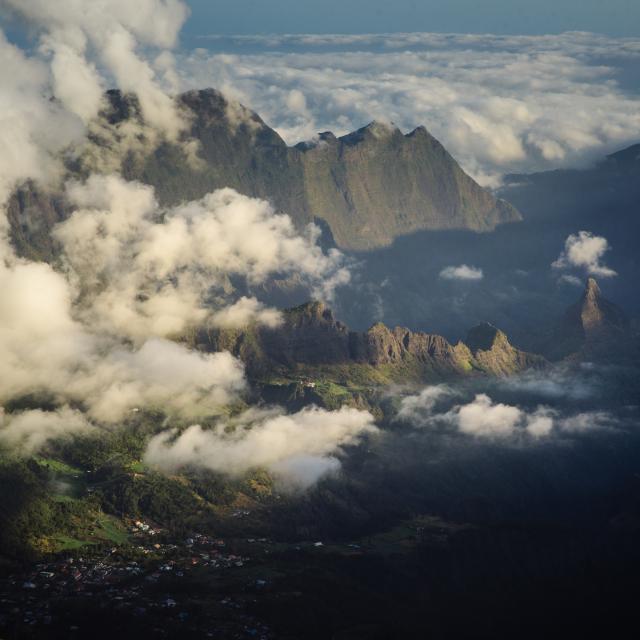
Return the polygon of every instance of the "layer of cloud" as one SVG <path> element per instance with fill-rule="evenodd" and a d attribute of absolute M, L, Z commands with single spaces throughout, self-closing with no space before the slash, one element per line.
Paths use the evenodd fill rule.
<path fill-rule="evenodd" d="M 573 268 L 582 269 L 591 275 L 602 277 L 612 277 L 618 274 L 601 262 L 603 257 L 610 249 L 607 239 L 601 236 L 595 235 L 588 231 L 580 231 L 576 234 L 572 234 L 566 238 L 564 250 L 552 265 L 553 269 L 562 269 Z"/>
<path fill-rule="evenodd" d="M 365 434 L 376 433 L 370 413 L 346 407 L 334 412 L 312 407 L 288 416 L 277 410 L 250 410 L 231 422 L 221 422 L 211 429 L 206 429 L 199 425 L 194 425 L 179 433 L 173 430 L 159 434 L 150 441 L 144 457 L 146 463 L 165 471 L 172 472 L 186 467 L 206 469 L 237 476 L 254 468 L 266 468 L 288 485 L 298 488 L 307 488 L 325 474 L 338 470 L 340 464 L 338 458 L 342 447 L 358 443 Z"/>
<path fill-rule="evenodd" d="M 639 39 L 613 39 L 593 34 L 570 33 L 551 36 L 511 36 L 420 34 L 391 34 L 376 36 L 276 36 L 202 39 L 205 48 L 180 57 L 178 67 L 182 88 L 215 86 L 254 109 L 290 143 L 313 138 L 319 131 L 331 130 L 342 135 L 373 120 L 391 120 L 407 131 L 423 123 L 472 174 L 487 184 L 496 184 L 501 174 L 588 163 L 609 151 L 634 141 L 640 126 L 640 98 L 626 89 L 623 76 L 640 58 Z"/>
<path fill-rule="evenodd" d="M 439 276 L 442 279 L 449 280 L 474 281 L 483 279 L 483 271 L 481 269 L 464 264 L 457 266 L 449 266 L 444 268 L 440 271 Z"/>
<path fill-rule="evenodd" d="M 451 404 L 462 392 L 446 385 L 425 387 L 419 394 L 403 397 L 395 418 L 419 428 L 432 427 L 453 428 L 460 433 L 478 438 L 507 439 L 524 436 L 534 439 L 549 437 L 554 433 L 575 433 L 601 429 L 615 422 L 609 413 L 601 411 L 584 411 L 572 413 L 540 403 L 531 410 L 517 405 L 496 401 L 486 393 L 476 393 L 471 401 Z M 556 389 L 544 388 L 530 379 L 519 391 L 531 392 L 537 395 L 547 395 L 549 399 L 557 399 Z"/>

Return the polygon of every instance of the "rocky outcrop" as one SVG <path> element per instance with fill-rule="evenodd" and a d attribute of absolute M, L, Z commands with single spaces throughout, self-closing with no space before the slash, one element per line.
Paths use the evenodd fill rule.
<path fill-rule="evenodd" d="M 364 332 L 350 331 L 347 326 L 335 319 L 330 309 L 320 302 L 312 302 L 284 312 L 284 323 L 278 328 L 251 327 L 239 332 L 214 331 L 200 334 L 198 340 L 200 348 L 210 350 L 228 349 L 244 361 L 251 376 L 259 378 L 274 371 L 294 370 L 298 367 L 345 368 L 361 366 L 383 372 L 391 379 L 398 381 L 428 380 L 457 377 L 473 372 L 499 376 L 512 374 L 532 367 L 539 368 L 546 365 L 544 358 L 523 352 L 510 345 L 505 334 L 490 325 L 481 325 L 470 332 L 467 344 L 460 342 L 454 346 L 442 336 L 413 331 L 400 327 L 391 329 L 379 322 Z"/>
<path fill-rule="evenodd" d="M 145 128 L 136 97 L 110 90 L 100 121 L 91 126 L 86 143 L 68 155 L 67 166 L 70 177 L 85 178 L 90 172 L 119 172 L 128 179 L 153 185 L 162 206 L 200 198 L 218 188 L 231 187 L 246 195 L 268 199 L 277 211 L 289 213 L 299 230 L 315 220 L 328 229 L 338 247 L 349 250 L 365 250 L 388 245 L 397 237 L 420 230 L 447 229 L 493 230 L 498 224 L 520 220 L 520 215 L 511 205 L 495 197 L 470 178 L 437 140 L 423 126 L 404 136 L 395 126 L 374 123 L 341 138 L 325 132 L 313 143 L 290 147 L 258 115 L 211 89 L 185 93 L 176 99 L 190 124 L 190 132 L 180 144 L 163 142 L 152 130 Z M 14 198 L 12 222 L 18 248 L 24 253 L 49 254 L 54 250 L 46 233 L 59 217 L 70 214 L 65 208 L 52 217 L 49 210 L 62 204 L 62 198 L 41 193 L 41 206 L 35 209 L 25 206 L 23 197 Z M 38 234 L 19 234 L 23 225 L 39 228 Z M 185 144 L 188 138 L 197 142 L 197 153 L 193 145 Z"/>
<path fill-rule="evenodd" d="M 517 349 L 510 344 L 506 335 L 501 331 L 489 323 L 483 323 L 470 330 L 465 341 L 477 366 L 486 372 L 498 376 L 507 376 L 530 368 L 544 368 L 548 362 L 541 356 L 528 353 Z"/>

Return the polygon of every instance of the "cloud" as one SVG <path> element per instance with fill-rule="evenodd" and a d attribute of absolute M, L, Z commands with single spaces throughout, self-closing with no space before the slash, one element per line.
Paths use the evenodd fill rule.
<path fill-rule="evenodd" d="M 73 410 L 68 407 L 64 407 L 54 412 L 48 412 L 40 410 L 33 410 L 12 414 L 6 414 L 0 406 L 0 442 L 11 448 L 16 448 L 27 454 L 35 453 L 52 440 L 70 435 L 87 432 L 94 428 L 82 413 Z"/>
<path fill-rule="evenodd" d="M 4 34 L 0 31 L 0 133 L 0 209 L 5 203 L 16 184 L 30 178 L 46 183 L 59 178 L 59 168 L 56 156 L 65 146 L 82 135 L 83 129 L 79 120 L 56 102 L 49 99 L 49 69 L 43 61 L 31 58 L 7 41 Z M 10 253 L 6 239 L 8 227 L 4 214 L 0 210 L 0 254 Z"/>
<path fill-rule="evenodd" d="M 50 393 L 62 403 L 72 401 L 83 406 L 91 418 L 105 422 L 117 422 L 136 406 L 151 406 L 179 416 L 195 416 L 218 411 L 220 406 L 234 399 L 245 388 L 243 365 L 228 353 L 200 354 L 174 343 L 156 338 L 147 338 L 136 348 L 120 337 L 97 333 L 74 318 L 71 287 L 64 277 L 44 263 L 21 263 L 9 267 L 0 265 L 0 284 L 3 294 L 0 298 L 0 402 L 27 394 Z"/>
<path fill-rule="evenodd" d="M 121 0 L 106 3 L 87 0 L 70 0 L 62 4 L 41 0 L 6 0 L 6 4 L 40 36 L 40 53 L 50 59 L 53 92 L 66 108 L 87 123 L 98 114 L 105 85 L 113 80 L 124 91 L 134 91 L 138 95 L 145 120 L 174 138 L 182 129 L 183 123 L 172 100 L 158 84 L 152 63 L 145 59 L 140 50 L 144 47 L 156 48 L 164 52 L 162 63 L 166 69 L 168 50 L 175 46 L 178 34 L 188 15 L 188 7 L 179 0 L 142 0 L 134 5 Z M 106 76 L 101 74 L 103 68 Z"/>
<path fill-rule="evenodd" d="M 525 436 L 535 439 L 545 438 L 557 433 L 573 434 L 604 428 L 614 421 L 608 413 L 601 411 L 585 411 L 574 414 L 540 403 L 532 409 L 496 401 L 486 393 L 476 393 L 470 402 L 451 404 L 451 400 L 462 392 L 445 385 L 427 387 L 418 394 L 402 398 L 395 418 L 418 428 L 452 427 L 458 432 L 473 437 L 505 440 Z M 545 387 L 538 381 L 530 378 L 515 386 L 508 381 L 500 381 L 500 385 L 512 391 L 524 392 L 538 396 L 546 396 L 548 400 L 557 400 L 562 397 L 555 385 Z M 581 401 L 585 397 L 582 392 L 571 398 Z M 449 399 L 449 408 L 443 403 Z"/>
<path fill-rule="evenodd" d="M 312 406 L 292 415 L 286 415 L 278 410 L 250 410 L 231 421 L 221 422 L 209 430 L 199 425 L 193 425 L 180 433 L 172 430 L 154 436 L 149 443 L 144 458 L 146 463 L 165 471 L 172 472 L 185 467 L 203 468 L 231 475 L 242 474 L 253 468 L 267 468 L 289 486 L 305 489 L 327 473 L 335 471 L 340 467 L 338 457 L 342 447 L 358 443 L 364 435 L 376 432 L 371 414 L 347 407 L 331 412 Z"/>
<path fill-rule="evenodd" d="M 478 394 L 472 402 L 454 409 L 451 415 L 461 432 L 476 436 L 502 436 L 511 435 L 514 429 L 521 421 L 523 416 L 520 409 L 500 403 L 496 404 L 485 394 Z"/>
<path fill-rule="evenodd" d="M 310 139 L 319 131 L 332 130 L 340 136 L 373 120 L 391 120 L 407 131 L 423 123 L 470 172 L 485 184 L 496 185 L 502 174 L 588 164 L 615 148 L 632 143 L 640 125 L 640 97 L 623 86 L 624 73 L 640 61 L 640 39 L 615 39 L 587 33 L 570 33 L 548 36 L 504 36 L 419 33 L 415 34 L 222 37 L 201 40 L 211 51 L 200 49 L 178 57 L 177 67 L 183 89 L 214 85 L 255 110 L 291 144 Z"/>
<path fill-rule="evenodd" d="M 446 280 L 451 280 L 470 281 L 481 280 L 483 277 L 483 271 L 481 269 L 463 264 L 458 266 L 448 266 L 441 270 L 439 277 Z"/>
<path fill-rule="evenodd" d="M 0 145 L 3 151 L 0 161 L 0 207 L 4 206 L 14 188 L 29 178 L 48 186 L 59 183 L 63 173 L 62 162 L 63 153 L 78 155 L 81 164 L 90 170 L 117 170 L 126 152 L 157 145 L 164 137 L 180 142 L 191 160 L 194 156 L 193 142 L 184 137 L 188 122 L 162 84 L 168 84 L 173 58 L 169 50 L 177 43 L 177 34 L 188 13 L 186 5 L 178 0 L 143 0 L 135 5 L 119 0 L 107 3 L 88 0 L 70 0 L 64 3 L 52 3 L 47 0 L 5 0 L 5 16 L 15 16 L 29 37 L 35 35 L 38 39 L 37 45 L 26 52 L 11 44 L 0 29 Z M 137 94 L 143 120 L 107 127 L 98 115 L 107 107 L 103 90 L 114 86 Z M 0 215 L 0 253 L 9 254 L 6 216 Z M 90 141 L 84 136 L 91 131 Z"/>
<path fill-rule="evenodd" d="M 582 400 L 597 397 L 602 384 L 601 380 L 593 381 L 572 371 L 567 371 L 556 369 L 545 370 L 543 376 L 537 371 L 528 371 L 518 375 L 502 379 L 498 381 L 500 389 L 526 396 L 534 399 L 538 397 L 550 400 Z"/>
<path fill-rule="evenodd" d="M 575 433 L 579 433 L 596 429 L 604 428 L 615 423 L 614 419 L 609 413 L 602 411 L 588 411 L 564 418 L 560 423 L 560 428 L 566 432 Z"/>
<path fill-rule="evenodd" d="M 221 189 L 203 198 L 160 212 L 152 188 L 116 177 L 94 175 L 85 183 L 72 183 L 67 189 L 69 201 L 78 208 L 70 218 L 56 227 L 53 235 L 61 242 L 70 280 L 77 283 L 77 315 L 84 322 L 104 332 L 125 336 L 138 341 L 150 336 L 163 337 L 179 336 L 188 328 L 208 323 L 226 328 L 260 321 L 274 327 L 280 315 L 249 296 L 236 299 L 230 278 L 242 278 L 249 288 L 263 284 L 275 275 L 291 273 L 317 297 L 330 298 L 335 287 L 348 281 L 349 273 L 338 250 L 325 254 L 316 243 L 319 231 L 312 225 L 304 235 L 299 235 L 288 215 L 276 215 L 270 204 L 265 201 L 240 195 L 231 189 Z"/>
<path fill-rule="evenodd" d="M 457 393 L 452 388 L 444 384 L 439 385 L 425 387 L 419 394 L 402 398 L 400 404 L 397 414 L 397 419 L 416 423 L 420 423 L 425 417 L 429 418 L 432 414 L 435 407 L 438 402 L 444 399 L 449 398 Z"/>
<path fill-rule="evenodd" d="M 584 282 L 579 278 L 575 276 L 568 274 L 564 274 L 557 280 L 561 284 L 567 284 L 571 286 L 584 288 Z"/>
<path fill-rule="evenodd" d="M 589 274 L 601 277 L 612 277 L 618 275 L 615 271 L 602 264 L 601 260 L 610 247 L 606 238 L 595 235 L 588 231 L 579 231 L 578 233 L 568 236 L 565 242 L 565 248 L 556 261 L 551 264 L 554 269 L 578 268 L 585 270 Z"/>
<path fill-rule="evenodd" d="M 280 313 L 261 304 L 256 298 L 236 295 L 230 279 L 242 278 L 249 289 L 263 284 L 275 274 L 294 274 L 313 291 L 330 294 L 332 285 L 349 278 L 338 251 L 326 256 L 316 244 L 317 230 L 311 227 L 306 236 L 297 235 L 289 216 L 275 214 L 269 204 L 226 189 L 210 194 L 201 200 L 160 211 L 151 188 L 113 176 L 93 176 L 84 183 L 70 183 L 67 197 L 77 210 L 53 231 L 61 246 L 62 273 L 48 265 L 16 259 L 0 268 L 0 402 L 29 393 L 51 393 L 61 403 L 72 402 L 82 407 L 93 421 L 116 423 L 135 407 L 152 407 L 182 419 L 218 414 L 222 406 L 235 400 L 245 389 L 243 364 L 228 353 L 201 354 L 166 339 L 183 335 L 188 329 L 207 325 L 226 328 L 261 322 L 272 328 L 280 322 Z"/>

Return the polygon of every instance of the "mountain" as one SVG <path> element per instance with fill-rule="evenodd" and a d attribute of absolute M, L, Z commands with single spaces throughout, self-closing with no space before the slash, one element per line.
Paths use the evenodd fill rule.
<path fill-rule="evenodd" d="M 323 132 L 315 142 L 290 147 L 258 115 L 212 89 L 184 93 L 176 99 L 190 124 L 189 136 L 199 145 L 195 155 L 193 146 L 159 141 L 156 134 L 144 125 L 136 97 L 116 91 L 107 92 L 107 104 L 99 120 L 90 126 L 86 142 L 68 154 L 67 165 L 70 177 L 86 177 L 90 172 L 120 172 L 125 178 L 153 185 L 162 206 L 197 199 L 218 188 L 231 187 L 246 195 L 269 199 L 277 210 L 289 214 L 299 229 L 316 220 L 329 230 L 337 246 L 349 250 L 368 250 L 389 245 L 395 238 L 423 229 L 467 229 L 480 232 L 493 230 L 499 224 L 521 220 L 519 212 L 507 202 L 495 198 L 467 175 L 440 143 L 421 126 L 405 136 L 396 127 L 375 122 L 351 134 L 339 138 Z M 53 250 L 46 233 L 54 221 L 68 214 L 60 195 L 34 194 L 30 185 L 18 192 L 9 205 L 13 239 L 19 250 L 28 255 L 46 255 Z M 33 200 L 41 200 L 40 208 L 28 207 Z"/>
<path fill-rule="evenodd" d="M 359 250 L 385 246 L 399 236 L 423 229 L 470 229 L 476 231 L 489 231 L 501 223 L 520 220 L 518 212 L 505 201 L 497 200 L 467 175 L 441 144 L 421 126 L 405 136 L 395 126 L 374 122 L 359 130 L 337 139 L 332 133 L 321 134 L 318 143 L 298 145 L 303 168 L 306 203 L 311 213 L 327 222 L 338 245 L 344 248 Z"/>
<path fill-rule="evenodd" d="M 510 344 L 507 335 L 489 323 L 484 322 L 470 330 L 465 341 L 478 365 L 483 370 L 494 375 L 507 376 L 531 368 L 543 368 L 546 362 L 543 357 L 518 350 Z"/>
<path fill-rule="evenodd" d="M 622 309 L 604 298 L 595 279 L 590 277 L 581 298 L 568 308 L 545 351 L 551 359 L 556 359 L 577 354 L 583 357 L 598 357 L 618 355 L 627 351 L 631 336 L 630 323 Z"/>
<path fill-rule="evenodd" d="M 480 333 L 486 325 L 471 331 L 469 345 L 462 342 L 452 345 L 443 336 L 412 331 L 402 327 L 390 328 L 378 322 L 364 332 L 352 331 L 343 323 L 335 319 L 331 310 L 321 302 L 312 302 L 285 311 L 282 325 L 278 328 L 250 327 L 243 330 L 202 330 L 196 338 L 197 347 L 206 351 L 229 350 L 244 361 L 250 378 L 261 381 L 277 379 L 293 380 L 326 378 L 337 384 L 346 386 L 435 381 L 474 374 L 507 375 L 531 368 L 543 368 L 546 364 L 544 358 L 523 352 L 511 346 L 505 334 L 491 326 L 492 336 L 481 342 Z"/>

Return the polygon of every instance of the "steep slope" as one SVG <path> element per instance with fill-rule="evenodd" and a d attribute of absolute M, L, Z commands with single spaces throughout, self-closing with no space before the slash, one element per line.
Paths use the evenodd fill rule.
<path fill-rule="evenodd" d="M 498 376 L 507 376 L 531 368 L 543 368 L 546 364 L 545 359 L 541 356 L 524 352 L 513 347 L 504 333 L 489 323 L 483 323 L 471 329 L 468 334 L 465 342 L 480 367 L 486 372 Z"/>
<path fill-rule="evenodd" d="M 405 136 L 395 126 L 375 122 L 340 139 L 329 133 L 322 134 L 315 145 L 302 144 L 296 147 L 302 151 L 307 206 L 313 215 L 327 221 L 339 246 L 359 250 L 388 245 L 398 236 L 425 229 L 470 229 L 476 231 L 487 231 L 499 224 L 520 219 L 516 210 L 506 202 L 497 200 L 468 176 L 440 143 L 421 126 Z"/>
<path fill-rule="evenodd" d="M 188 92 L 176 98 L 190 125 L 190 134 L 178 143 L 163 142 L 144 124 L 136 97 L 115 91 L 106 92 L 106 105 L 99 120 L 91 125 L 86 142 L 66 155 L 68 177 L 85 177 L 92 172 L 120 172 L 125 178 L 153 185 L 162 206 L 200 198 L 215 189 L 230 186 L 241 193 L 270 200 L 277 211 L 289 213 L 299 229 L 314 221 L 325 221 L 339 247 L 350 250 L 365 250 L 389 245 L 395 238 L 422 229 L 464 229 L 487 232 L 502 223 L 520 220 L 520 215 L 511 205 L 495 198 L 466 175 L 444 148 L 422 127 L 405 136 L 395 127 L 374 123 L 339 139 L 329 133 L 322 134 L 318 142 L 290 147 L 254 113 L 212 89 Z M 41 200 L 40 208 L 29 207 L 20 191 L 11 201 L 13 236 L 19 249 L 26 254 L 47 254 L 54 250 L 46 234 L 56 219 L 69 214 L 59 194 L 29 194 L 27 201 Z M 31 228 L 39 230 L 35 235 L 23 232 Z"/>

